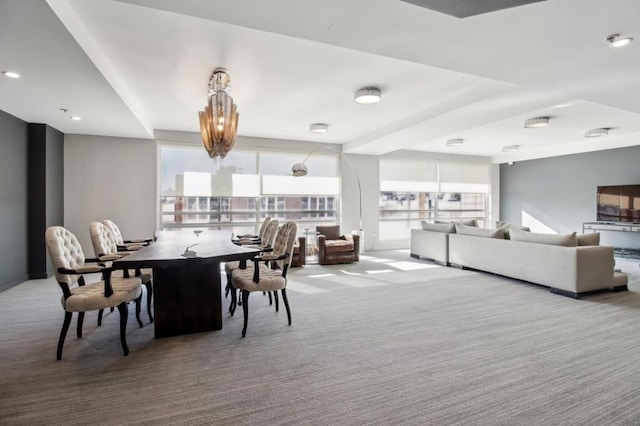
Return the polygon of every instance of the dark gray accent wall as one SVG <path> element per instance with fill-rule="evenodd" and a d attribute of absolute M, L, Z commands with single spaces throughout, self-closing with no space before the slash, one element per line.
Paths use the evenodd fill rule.
<path fill-rule="evenodd" d="M 64 221 L 64 194 L 63 163 L 64 135 L 60 132 L 47 125 L 31 123 L 28 127 L 28 174 L 29 178 L 28 191 L 28 269 L 30 278 L 45 278 L 51 275 L 53 271 L 48 258 L 44 237 L 47 227 L 54 225 L 63 225 Z"/>
<path fill-rule="evenodd" d="M 26 279 L 27 275 L 27 152 L 28 148 L 27 123 L 0 110 L 0 292 Z"/>
<path fill-rule="evenodd" d="M 528 215 L 558 233 L 582 232 L 582 222 L 596 222 L 596 198 L 597 186 L 625 184 L 640 184 L 640 146 L 629 147 L 542 159 L 517 162 L 510 166 L 506 164 L 500 165 L 500 219 L 508 222 L 521 223 L 524 215 Z M 616 232 L 601 232 L 601 244 L 640 249 L 640 233 L 636 234 Z"/>

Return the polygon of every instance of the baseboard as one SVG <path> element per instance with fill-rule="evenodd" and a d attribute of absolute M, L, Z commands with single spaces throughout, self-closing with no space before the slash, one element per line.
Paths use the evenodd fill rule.
<path fill-rule="evenodd" d="M 49 278 L 49 275 L 46 273 L 32 273 L 30 274 L 29 275 L 29 279 L 44 279 Z"/>

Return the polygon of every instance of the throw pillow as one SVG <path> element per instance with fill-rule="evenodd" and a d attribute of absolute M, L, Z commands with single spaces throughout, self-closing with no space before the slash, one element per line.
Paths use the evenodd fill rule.
<path fill-rule="evenodd" d="M 455 225 L 451 223 L 429 223 L 425 221 L 422 221 L 422 228 L 423 230 L 439 232 L 448 233 L 455 233 Z"/>
<path fill-rule="evenodd" d="M 595 232 L 593 233 L 578 235 L 576 236 L 576 240 L 577 246 L 598 246 L 600 241 L 600 233 Z"/>
<path fill-rule="evenodd" d="M 510 229 L 509 233 L 510 235 L 510 239 L 516 241 L 529 242 L 533 243 L 554 245 L 570 247 L 576 247 L 576 232 L 564 235 L 548 234 L 530 232 L 514 229 Z"/>
<path fill-rule="evenodd" d="M 496 223 L 498 229 L 502 229 L 505 235 L 505 239 L 510 239 L 510 235 L 509 231 L 512 229 L 515 229 L 523 231 L 530 231 L 530 228 L 528 227 L 516 224 L 513 224 L 505 222 L 497 221 Z"/>
<path fill-rule="evenodd" d="M 499 229 L 488 229 L 480 228 L 473 226 L 465 225 L 461 223 L 455 223 L 456 233 L 460 234 L 491 238 L 504 239 L 504 232 Z"/>
<path fill-rule="evenodd" d="M 453 224 L 460 223 L 468 226 L 472 226 L 477 227 L 478 225 L 477 220 L 473 219 L 468 219 L 470 220 L 453 221 L 447 222 L 448 221 L 443 221 L 435 220 L 435 223 L 440 224 L 450 223 Z"/>

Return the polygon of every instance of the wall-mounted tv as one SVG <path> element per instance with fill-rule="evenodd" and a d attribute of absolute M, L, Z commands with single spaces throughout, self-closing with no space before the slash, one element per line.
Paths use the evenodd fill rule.
<path fill-rule="evenodd" d="M 640 223 L 640 184 L 636 185 L 623 185 L 601 186 L 597 187 L 597 221 Z"/>

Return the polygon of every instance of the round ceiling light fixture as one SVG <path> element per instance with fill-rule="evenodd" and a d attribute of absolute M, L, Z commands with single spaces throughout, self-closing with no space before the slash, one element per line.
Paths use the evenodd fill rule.
<path fill-rule="evenodd" d="M 591 129 L 586 131 L 585 133 L 585 137 L 599 137 L 608 135 L 609 128 L 594 128 L 596 129 Z"/>
<path fill-rule="evenodd" d="M 621 37 L 620 34 L 615 34 L 608 36 L 605 40 L 609 42 L 610 47 L 622 47 L 627 45 L 633 41 L 633 38 L 629 37 Z"/>
<path fill-rule="evenodd" d="M 536 118 L 532 118 L 525 120 L 524 125 L 525 128 L 539 128 L 548 126 L 550 117 L 534 117 Z"/>
<path fill-rule="evenodd" d="M 320 134 L 327 133 L 329 128 L 328 124 L 322 123 L 315 123 L 310 125 L 309 130 L 311 133 Z"/>
<path fill-rule="evenodd" d="M 354 99 L 356 103 L 365 104 L 378 103 L 381 99 L 381 89 L 374 87 L 366 87 L 357 90 L 354 94 Z"/>
<path fill-rule="evenodd" d="M 504 146 L 502 149 L 503 152 L 515 152 L 519 151 L 520 147 L 520 145 L 507 145 L 509 146 Z"/>
<path fill-rule="evenodd" d="M 458 138 L 454 139 L 451 139 L 446 141 L 446 146 L 462 146 L 464 142 L 464 139 Z"/>
<path fill-rule="evenodd" d="M 3 71 L 3 75 L 4 75 L 9 78 L 16 79 L 20 78 L 21 76 L 20 74 L 14 71 L 6 70 L 7 71 Z"/>

